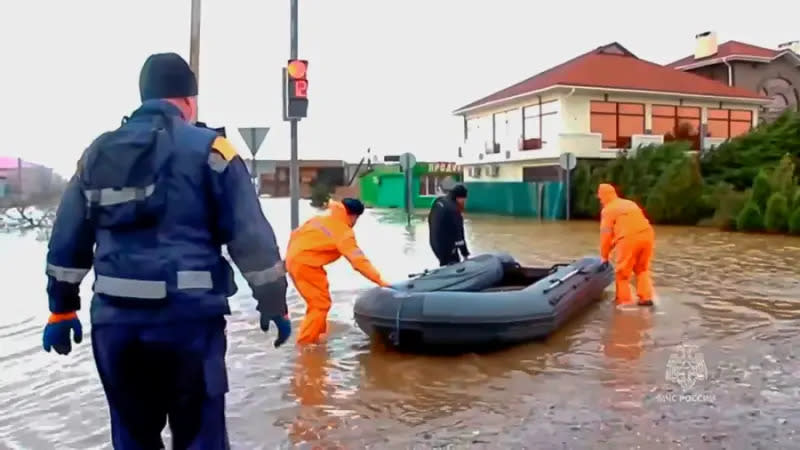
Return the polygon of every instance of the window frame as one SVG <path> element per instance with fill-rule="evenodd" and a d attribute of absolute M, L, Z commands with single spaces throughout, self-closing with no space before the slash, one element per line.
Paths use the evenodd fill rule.
<path fill-rule="evenodd" d="M 537 103 L 531 104 L 522 108 L 522 136 L 523 143 L 521 151 L 540 150 L 548 143 L 544 138 L 544 117 L 552 116 L 556 116 L 561 112 L 560 99 L 555 99 L 547 101 L 543 101 L 540 97 Z M 538 136 L 529 138 L 527 136 L 528 128 L 525 123 L 527 119 L 537 119 Z M 556 106 L 553 111 L 544 112 L 544 107 L 551 105 Z"/>
<path fill-rule="evenodd" d="M 741 109 L 708 108 L 707 113 L 707 127 L 709 136 L 713 138 L 730 139 L 737 136 L 732 136 L 732 128 L 734 123 L 748 123 L 748 129 L 745 133 L 737 134 L 739 136 L 752 130 L 753 115 L 753 111 Z M 726 123 L 726 131 L 725 136 L 715 136 L 711 135 L 710 123 Z M 746 113 L 750 117 L 747 119 L 734 119 L 734 113 Z M 720 112 L 724 113 L 724 117 L 711 117 L 716 112 Z"/>
<path fill-rule="evenodd" d="M 589 109 L 590 115 L 590 130 L 592 130 L 592 118 L 594 115 L 607 116 L 613 116 L 615 124 L 615 136 L 614 140 L 606 139 L 601 131 L 601 147 L 604 149 L 613 150 L 623 148 L 630 148 L 630 140 L 635 133 L 628 136 L 620 136 L 620 117 L 641 117 L 641 134 L 644 134 L 646 130 L 646 116 L 647 111 L 646 104 L 633 102 L 615 102 L 603 100 L 591 100 Z M 595 111 L 593 105 L 614 105 L 614 111 Z M 641 107 L 641 113 L 631 113 L 621 111 L 622 107 L 630 106 Z M 620 143 L 623 138 L 628 138 L 627 146 L 621 145 Z M 606 147 L 606 143 L 613 143 L 614 146 Z"/>
<path fill-rule="evenodd" d="M 667 133 L 663 133 L 664 138 L 664 142 L 674 141 L 683 139 L 679 139 L 675 136 L 682 120 L 688 120 L 697 121 L 698 125 L 696 133 L 689 142 L 692 146 L 692 150 L 699 151 L 700 147 L 702 120 L 702 107 L 698 106 L 675 105 L 657 104 L 651 104 L 651 118 L 672 119 L 672 129 Z M 672 109 L 673 113 L 671 116 L 659 114 L 656 112 L 658 108 L 667 108 Z M 681 109 L 686 110 L 690 109 L 696 111 L 698 117 L 693 117 L 681 114 Z M 668 134 L 674 137 L 671 139 L 666 139 Z"/>

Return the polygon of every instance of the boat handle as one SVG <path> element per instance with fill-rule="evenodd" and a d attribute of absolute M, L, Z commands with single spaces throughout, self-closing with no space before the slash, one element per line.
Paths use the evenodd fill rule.
<path fill-rule="evenodd" d="M 429 273 L 429 271 L 430 270 L 426 269 L 422 272 L 418 273 L 414 273 L 408 274 L 408 278 L 412 278 L 425 275 Z"/>
<path fill-rule="evenodd" d="M 561 267 L 567 267 L 571 264 L 563 263 L 557 263 L 559 264 L 555 264 L 549 269 L 548 273 L 550 274 L 554 273 Z"/>
<path fill-rule="evenodd" d="M 546 294 L 556 287 L 563 283 L 569 279 L 576 275 L 585 273 L 582 268 L 578 269 L 575 269 L 562 277 L 554 280 L 550 280 L 551 286 L 543 290 L 543 293 Z"/>

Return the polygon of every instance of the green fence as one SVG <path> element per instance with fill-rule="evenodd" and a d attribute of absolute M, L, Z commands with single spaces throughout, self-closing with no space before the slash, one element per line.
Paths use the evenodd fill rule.
<path fill-rule="evenodd" d="M 565 191 L 564 184 L 560 182 L 469 182 L 465 184 L 469 192 L 466 208 L 467 212 L 473 212 L 530 217 L 540 217 L 546 220 L 559 220 L 565 218 Z"/>

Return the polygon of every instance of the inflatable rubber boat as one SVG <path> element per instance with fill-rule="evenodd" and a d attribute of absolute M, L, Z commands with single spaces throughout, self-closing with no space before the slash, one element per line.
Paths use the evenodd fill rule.
<path fill-rule="evenodd" d="M 354 314 L 358 327 L 373 339 L 383 340 L 393 346 L 406 348 L 445 347 L 462 350 L 467 348 L 502 346 L 545 337 L 554 332 L 573 316 L 601 297 L 606 287 L 613 283 L 613 268 L 596 257 L 586 257 L 567 264 L 559 264 L 546 268 L 523 267 L 506 253 L 480 255 L 452 265 L 409 275 L 409 280 L 396 283 L 387 288 L 377 287 L 364 292 L 355 302 Z"/>

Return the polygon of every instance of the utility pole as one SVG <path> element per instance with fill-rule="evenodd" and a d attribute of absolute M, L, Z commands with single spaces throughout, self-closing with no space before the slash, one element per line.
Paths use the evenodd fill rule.
<path fill-rule="evenodd" d="M 200 43 L 201 6 L 201 0 L 191 0 L 191 21 L 190 44 L 190 66 L 195 75 L 199 87 L 199 65 Z"/>
<path fill-rule="evenodd" d="M 294 230 L 299 226 L 299 171 L 297 133 L 298 135 L 298 119 L 290 119 L 291 144 L 290 163 L 290 177 L 291 215 L 291 229 Z M 298 58 L 298 0 L 290 0 L 290 59 L 295 60 Z"/>

